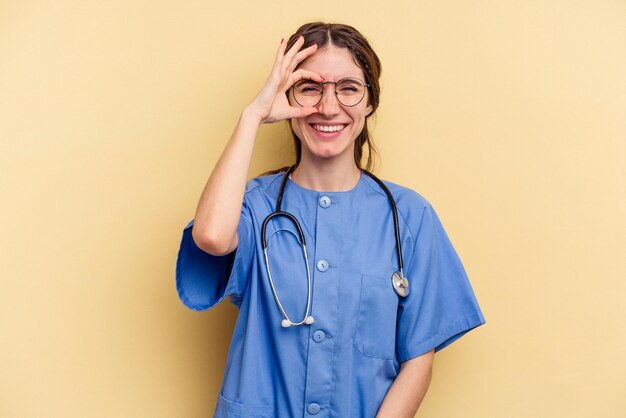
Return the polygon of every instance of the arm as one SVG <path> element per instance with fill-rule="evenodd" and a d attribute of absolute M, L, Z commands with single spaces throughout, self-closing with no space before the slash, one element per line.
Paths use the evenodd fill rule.
<path fill-rule="evenodd" d="M 288 103 L 285 93 L 297 80 L 307 77 L 321 82 L 319 75 L 303 70 L 294 70 L 299 63 L 315 52 L 317 48 L 315 44 L 299 52 L 304 42 L 304 38 L 300 38 L 286 54 L 286 42 L 281 42 L 272 71 L 265 85 L 252 102 L 245 108 L 231 137 L 210 176 L 201 195 L 195 215 L 192 236 L 197 246 L 207 253 L 218 256 L 230 253 L 237 247 L 237 230 L 253 148 L 260 125 L 264 123 L 272 123 L 294 117 L 303 117 L 316 112 L 316 108 L 293 107 Z"/>
<path fill-rule="evenodd" d="M 402 363 L 400 367 L 400 371 L 394 382 L 387 393 L 377 415 L 377 418 L 413 418 L 419 407 L 426 393 L 431 380 L 434 354 L 434 349 L 424 354 Z"/>
<path fill-rule="evenodd" d="M 237 247 L 237 237 L 236 233 L 242 206 L 247 176 L 257 132 L 261 123 L 247 107 L 242 114 L 232 135 L 210 176 L 201 195 L 196 211 L 192 233 L 196 245 L 207 253 L 218 256 L 232 252 Z"/>

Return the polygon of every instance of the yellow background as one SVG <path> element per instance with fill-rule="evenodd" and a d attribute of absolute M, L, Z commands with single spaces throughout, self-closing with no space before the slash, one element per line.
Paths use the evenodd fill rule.
<path fill-rule="evenodd" d="M 199 194 L 241 111 L 265 81 L 280 41 L 304 22 L 319 19 L 351 23 L 369 38 L 383 63 L 382 98 L 373 133 L 380 150 L 379 176 L 416 189 L 434 205 L 465 265 L 488 323 L 435 356 L 434 379 L 418 416 L 431 418 L 626 417 L 626 325 L 626 4 L 623 0 L 431 1 L 319 1 L 308 3 L 288 1 L 0 1 L 0 222 L 2 236 L 0 250 L 0 417 L 204 417 L 212 415 L 237 310 L 227 302 L 202 315 L 188 310 L 176 299 L 174 268 L 182 228 L 193 215 Z M 261 128 L 250 176 L 290 161 L 288 131 L 285 123 Z"/>

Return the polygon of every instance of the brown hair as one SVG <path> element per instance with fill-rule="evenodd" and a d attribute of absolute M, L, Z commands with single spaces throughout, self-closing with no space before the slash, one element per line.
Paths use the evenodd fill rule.
<path fill-rule="evenodd" d="M 341 48 L 347 48 L 352 54 L 356 63 L 363 71 L 365 78 L 365 83 L 369 84 L 368 91 L 368 101 L 372 108 L 372 112 L 366 116 L 364 128 L 355 140 L 354 155 L 354 160 L 358 168 L 369 171 L 373 170 L 376 149 L 370 137 L 367 124 L 368 118 L 375 113 L 380 101 L 380 87 L 379 80 L 382 69 L 381 62 L 365 37 L 352 26 L 341 24 L 315 22 L 302 25 L 288 40 L 286 50 L 289 50 L 301 35 L 305 38 L 301 50 L 313 44 L 317 44 L 318 50 L 330 45 Z M 301 161 L 301 143 L 291 127 L 296 155 L 296 166 Z M 367 160 L 363 166 L 363 147 L 367 147 Z M 287 167 L 270 172 L 274 173 L 285 171 Z"/>

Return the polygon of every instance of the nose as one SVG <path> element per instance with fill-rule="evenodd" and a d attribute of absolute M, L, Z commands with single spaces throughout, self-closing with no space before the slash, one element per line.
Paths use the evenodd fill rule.
<path fill-rule="evenodd" d="M 319 113 L 325 116 L 331 117 L 337 115 L 340 111 L 340 104 L 335 93 L 335 88 L 334 84 L 324 84 L 324 91 L 320 103 L 317 105 Z"/>

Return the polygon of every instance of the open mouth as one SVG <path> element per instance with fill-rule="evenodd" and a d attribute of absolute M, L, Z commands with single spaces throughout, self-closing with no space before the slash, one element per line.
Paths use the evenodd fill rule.
<path fill-rule="evenodd" d="M 341 132 L 347 126 L 342 124 L 336 125 L 319 125 L 312 123 L 311 126 L 314 129 L 319 132 L 327 134 L 331 134 Z"/>

